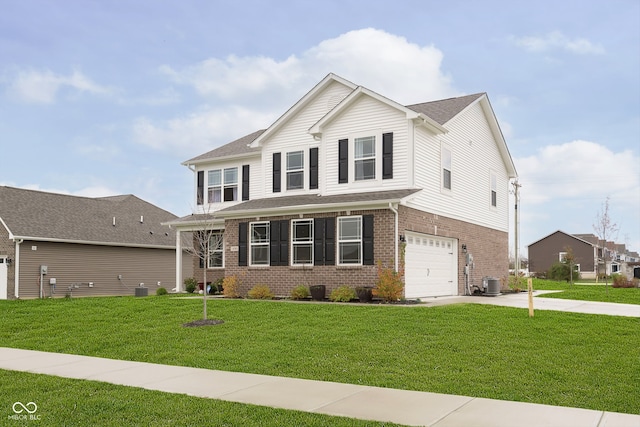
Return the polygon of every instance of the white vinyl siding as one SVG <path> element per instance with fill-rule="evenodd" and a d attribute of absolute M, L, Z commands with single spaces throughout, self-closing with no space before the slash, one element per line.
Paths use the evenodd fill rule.
<path fill-rule="evenodd" d="M 324 170 L 321 185 L 326 195 L 397 189 L 410 188 L 408 172 L 408 129 L 414 125 L 406 119 L 406 115 L 402 112 L 367 96 L 363 96 L 324 128 L 320 162 Z M 375 136 L 375 179 L 357 180 L 355 169 L 356 153 L 354 140 L 357 138 Z M 382 133 L 393 132 L 393 179 L 382 179 Z M 342 139 L 349 139 L 349 155 L 348 170 L 349 182 L 345 184 L 338 184 L 338 141 Z"/>
<path fill-rule="evenodd" d="M 503 231 L 509 231 L 508 200 L 509 180 L 505 166 L 481 106 L 477 103 L 445 124 L 449 132 L 445 134 L 436 136 L 421 128 L 415 128 L 415 154 L 411 157 L 415 158 L 415 185 L 423 190 L 408 205 L 440 215 Z M 452 188 L 449 192 L 442 190 L 442 169 L 440 148 L 442 143 L 451 150 L 452 160 Z M 491 207 L 487 186 L 487 167 L 496 175 L 496 207 Z M 477 165 L 484 165 L 480 170 Z"/>

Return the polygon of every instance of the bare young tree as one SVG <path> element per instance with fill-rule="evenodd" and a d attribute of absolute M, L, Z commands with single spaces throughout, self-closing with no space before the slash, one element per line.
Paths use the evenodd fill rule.
<path fill-rule="evenodd" d="M 193 233 L 186 233 L 185 240 L 183 244 L 186 251 L 199 261 L 200 266 L 203 270 L 203 319 L 207 320 L 207 296 L 208 292 L 207 281 L 207 268 L 222 266 L 223 246 L 223 242 L 224 230 L 215 224 L 215 215 L 207 213 L 208 214 L 193 215 L 198 218 L 194 223 L 195 227 Z"/>
<path fill-rule="evenodd" d="M 607 248 L 607 239 L 612 239 L 613 235 L 618 232 L 618 228 L 617 223 L 614 222 L 610 216 L 609 207 L 609 195 L 603 203 L 599 212 L 597 213 L 593 227 L 595 234 L 598 238 L 598 246 L 602 251 L 602 256 L 605 269 L 604 273 L 605 277 L 605 288 L 608 295 L 608 286 L 607 267 L 610 256 L 610 251 L 614 248 Z M 598 274 L 600 269 L 597 269 L 596 277 Z"/>

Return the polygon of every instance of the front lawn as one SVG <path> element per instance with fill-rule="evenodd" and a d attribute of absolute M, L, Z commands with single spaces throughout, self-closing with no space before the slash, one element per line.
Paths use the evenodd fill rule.
<path fill-rule="evenodd" d="M 549 280 L 533 279 L 533 288 L 536 290 L 563 290 L 563 292 L 553 293 L 540 295 L 540 297 L 594 301 L 618 303 L 633 304 L 640 304 L 640 288 L 612 288 L 611 281 L 607 287 L 604 283 L 596 284 L 574 284 L 572 285 L 566 282 L 558 282 Z"/>
<path fill-rule="evenodd" d="M 102 357 L 378 386 L 632 413 L 640 412 L 640 348 L 637 344 L 638 319 L 539 310 L 534 318 L 528 318 L 527 310 L 475 304 L 435 307 L 365 306 L 237 300 L 209 300 L 209 316 L 222 319 L 226 323 L 216 326 L 185 328 L 181 324 L 200 318 L 202 309 L 202 300 L 164 297 L 120 297 L 0 302 L 0 346 L 89 355 Z"/>

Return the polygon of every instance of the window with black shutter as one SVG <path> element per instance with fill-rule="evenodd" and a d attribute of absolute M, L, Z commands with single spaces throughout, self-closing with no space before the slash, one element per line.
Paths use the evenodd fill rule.
<path fill-rule="evenodd" d="M 281 191 L 281 153 L 273 153 L 273 171 L 272 175 L 273 181 L 273 192 L 275 193 Z"/>
<path fill-rule="evenodd" d="M 289 261 L 288 252 L 289 244 L 288 240 L 289 230 L 289 220 L 277 220 L 270 222 L 270 266 L 287 266 Z"/>
<path fill-rule="evenodd" d="M 314 265 L 335 265 L 335 218 L 332 217 L 328 218 L 314 218 L 314 242 L 313 246 L 314 254 Z"/>
<path fill-rule="evenodd" d="M 250 166 L 248 165 L 243 165 L 242 168 L 242 200 L 244 201 L 249 200 L 249 188 Z"/>
<path fill-rule="evenodd" d="M 243 222 L 239 223 L 238 240 L 238 266 L 248 266 L 248 222 Z"/>
<path fill-rule="evenodd" d="M 348 139 L 340 139 L 339 142 L 339 151 L 338 155 L 339 159 L 339 183 L 348 183 Z"/>
<path fill-rule="evenodd" d="M 363 237 L 362 241 L 363 247 L 363 265 L 374 265 L 374 219 L 373 215 L 363 215 L 362 219 L 363 231 Z"/>
<path fill-rule="evenodd" d="M 318 189 L 318 173 L 319 171 L 318 148 L 311 148 L 309 154 L 310 173 L 309 177 L 309 189 Z"/>
<path fill-rule="evenodd" d="M 383 174 L 382 179 L 393 179 L 393 133 L 384 133 L 383 136 L 382 158 Z"/>
<path fill-rule="evenodd" d="M 198 171 L 197 174 L 197 205 L 202 205 L 204 200 L 204 171 Z"/>

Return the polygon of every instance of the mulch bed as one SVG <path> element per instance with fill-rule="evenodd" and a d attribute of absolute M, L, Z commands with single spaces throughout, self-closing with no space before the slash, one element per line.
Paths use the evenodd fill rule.
<path fill-rule="evenodd" d="M 219 319 L 199 319 L 201 320 L 197 320 L 183 324 L 184 327 L 189 327 L 208 326 L 223 324 L 224 322 L 225 321 Z"/>

